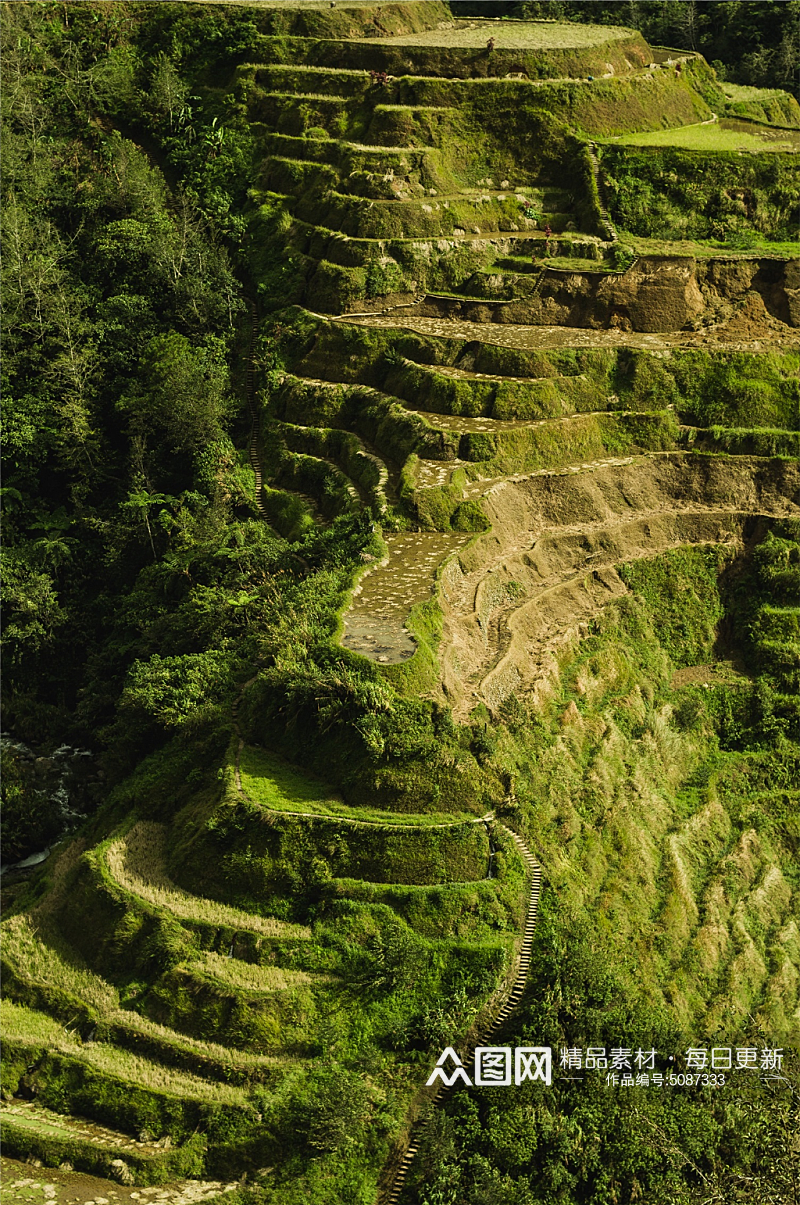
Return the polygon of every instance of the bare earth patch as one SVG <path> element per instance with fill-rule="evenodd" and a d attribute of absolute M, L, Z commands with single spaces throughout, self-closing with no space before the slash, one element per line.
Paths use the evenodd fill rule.
<path fill-rule="evenodd" d="M 689 666 L 676 671 L 671 680 L 670 685 L 674 689 L 690 685 L 721 685 L 742 684 L 748 681 L 747 677 L 736 667 L 732 661 L 722 661 L 709 664 Z"/>
<path fill-rule="evenodd" d="M 215 1181 L 187 1180 L 168 1183 L 158 1187 L 145 1188 L 125 1187 L 113 1181 L 79 1172 L 63 1171 L 59 1168 L 40 1168 L 4 1156 L 0 1161 L 3 1183 L 3 1197 L 7 1205 L 119 1205 L 192 1205 L 196 1202 L 209 1202 L 234 1190 L 238 1185 Z"/>

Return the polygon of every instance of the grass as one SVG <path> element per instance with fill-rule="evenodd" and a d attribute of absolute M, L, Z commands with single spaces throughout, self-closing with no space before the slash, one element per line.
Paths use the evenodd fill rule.
<path fill-rule="evenodd" d="M 318 978 L 302 971 L 285 970 L 274 966 L 264 966 L 248 963 L 211 952 L 204 952 L 184 968 L 193 974 L 198 972 L 238 991 L 265 993 L 289 990 L 312 982 Z"/>
<path fill-rule="evenodd" d="M 253 1054 L 181 1034 L 135 1012 L 120 1008 L 118 992 L 115 987 L 84 966 L 78 954 L 61 948 L 55 939 L 42 940 L 30 917 L 18 914 L 3 925 L 3 955 L 5 965 L 23 985 L 56 989 L 92 1007 L 103 1022 L 118 1029 L 153 1040 L 156 1044 L 172 1046 L 188 1057 L 196 1056 L 219 1065 L 222 1073 L 227 1067 L 243 1071 L 275 1066 L 286 1061 L 280 1058 Z M 251 980 L 259 970 L 263 970 L 264 980 L 257 990 L 275 990 L 280 987 L 289 987 L 300 981 L 296 972 L 283 972 L 276 969 L 251 967 L 247 964 L 236 964 L 247 966 Z M 222 959 L 226 973 L 216 976 L 230 983 L 236 969 L 228 959 Z M 202 966 L 213 976 L 213 956 L 202 955 Z"/>
<path fill-rule="evenodd" d="M 779 1041 L 797 1041 L 797 974 L 780 981 L 780 969 L 794 957 L 781 949 L 796 909 L 788 883 L 796 874 L 795 831 L 761 804 L 754 806 L 763 773 L 775 774 L 772 751 L 743 754 L 720 751 L 708 717 L 730 690 L 724 683 L 689 685 L 691 706 L 666 688 L 675 663 L 710 659 L 722 608 L 718 576 L 731 554 L 725 549 L 675 550 L 618 570 L 636 594 L 608 607 L 593 633 L 562 665 L 562 691 L 542 717 L 547 732 L 532 740 L 529 729 L 520 729 L 531 744 L 520 775 L 518 790 L 533 809 L 532 819 L 556 895 L 565 908 L 588 917 L 605 944 L 636 970 L 630 994 L 644 987 L 651 1001 L 662 1000 L 685 1025 L 701 1026 L 704 1035 L 759 1023 Z M 569 732 L 558 721 L 570 698 L 580 718 Z"/>
<path fill-rule="evenodd" d="M 72 1131 L 66 1118 L 59 1125 L 49 1121 L 44 1121 L 38 1117 L 31 1117 L 20 1114 L 9 1116 L 3 1113 L 3 1127 L 4 1131 L 10 1126 L 18 1126 L 23 1129 L 45 1136 L 59 1137 L 72 1136 Z M 105 1145 L 111 1145 L 110 1141 Z"/>
<path fill-rule="evenodd" d="M 370 808 L 354 808 L 347 805 L 321 781 L 300 773 L 281 758 L 261 748 L 246 745 L 240 752 L 240 768 L 242 788 L 246 795 L 260 805 L 273 811 L 310 813 L 327 817 L 390 827 L 439 827 L 447 825 L 457 825 L 477 820 L 473 813 L 449 814 L 397 814 Z"/>
<path fill-rule="evenodd" d="M 192 895 L 174 885 L 165 873 L 165 828 L 152 822 L 138 822 L 127 835 L 112 842 L 105 851 L 105 862 L 109 873 L 116 883 L 148 904 L 165 909 L 181 919 L 258 933 L 263 936 L 310 940 L 311 932 L 308 927 L 247 913 L 219 902 Z"/>
<path fill-rule="evenodd" d="M 497 50 L 517 49 L 552 50 L 599 46 L 617 40 L 629 39 L 632 35 L 630 30 L 621 27 L 562 23 L 499 24 L 496 20 L 483 24 L 476 20 L 468 25 L 445 30 L 435 29 L 381 39 L 382 43 L 392 46 L 414 46 L 485 49 L 488 35 L 496 36 Z"/>
<path fill-rule="evenodd" d="M 591 259 L 576 257 L 559 256 L 548 258 L 541 261 L 541 266 L 552 270 L 586 272 L 611 272 L 615 271 L 613 264 Z"/>
<path fill-rule="evenodd" d="M 10 963 L 14 973 L 24 982 L 50 985 L 82 1001 L 100 1013 L 111 1013 L 119 1007 L 119 995 L 114 987 L 83 965 L 77 954 L 68 956 L 52 944 L 46 943 L 37 937 L 37 929 L 30 917 L 21 914 L 12 917 L 3 925 L 3 963 Z"/>
<path fill-rule="evenodd" d="M 690 239 L 672 240 L 642 237 L 625 232 L 620 232 L 626 245 L 630 246 L 637 255 L 674 256 L 691 256 L 697 258 L 717 258 L 729 255 L 764 255 L 781 258 L 795 258 L 798 254 L 798 241 L 770 241 L 754 232 L 751 246 L 736 248 L 724 242 L 715 240 L 702 241 Z"/>
<path fill-rule="evenodd" d="M 47 1050 L 74 1058 L 105 1074 L 162 1094 L 204 1102 L 241 1107 L 248 1105 L 247 1092 L 229 1085 L 206 1081 L 146 1060 L 121 1049 L 98 1042 L 85 1044 L 65 1030 L 63 1026 L 42 1014 L 4 1000 L 0 1005 L 0 1016 L 6 1043 L 27 1046 L 44 1046 Z"/>
<path fill-rule="evenodd" d="M 106 1019 L 127 1029 L 176 1048 L 189 1055 L 196 1055 L 219 1064 L 222 1068 L 229 1067 L 244 1070 L 281 1066 L 298 1060 L 290 1060 L 282 1056 L 273 1056 L 257 1054 L 205 1040 L 197 1039 L 175 1031 L 133 1012 L 118 1009 Z"/>
<path fill-rule="evenodd" d="M 35 1158 L 51 1168 L 66 1162 L 79 1170 L 104 1177 L 108 1176 L 110 1162 L 116 1157 L 125 1160 L 133 1174 L 135 1184 L 161 1183 L 201 1171 L 202 1138 L 187 1145 L 166 1149 L 140 1143 L 127 1133 L 109 1129 L 86 1120 L 81 1116 L 63 1116 L 58 1112 L 36 1105 L 32 1109 L 28 1106 L 5 1108 L 1 1112 L 4 1148 L 21 1160 L 30 1161 Z"/>
<path fill-rule="evenodd" d="M 707 152 L 746 152 L 755 153 L 797 151 L 800 140 L 793 132 L 782 132 L 778 135 L 770 128 L 768 135 L 759 136 L 741 129 L 734 129 L 720 121 L 709 124 L 704 123 L 677 128 L 624 135 L 611 139 L 600 140 L 623 146 L 662 146 Z"/>
<path fill-rule="evenodd" d="M 264 92 L 266 96 L 283 100 L 300 101 L 308 100 L 330 102 L 334 102 L 342 105 L 347 103 L 347 98 L 334 94 L 283 92 L 275 90 Z"/>
<path fill-rule="evenodd" d="M 785 91 L 746 85 L 740 85 L 725 81 L 720 81 L 720 86 L 727 97 L 733 102 L 760 101 L 775 99 L 781 99 L 787 95 Z"/>
<path fill-rule="evenodd" d="M 128 1135 L 101 1127 L 96 1123 L 46 1110 L 39 1106 L 34 1111 L 24 1110 L 18 1106 L 13 1111 L 1 1110 L 4 1132 L 7 1126 L 17 1126 L 43 1136 L 48 1136 L 73 1139 L 77 1137 L 92 1144 L 113 1148 L 121 1146 L 133 1146 L 134 1141 Z M 140 1150 L 138 1153 L 141 1158 L 144 1152 Z"/>

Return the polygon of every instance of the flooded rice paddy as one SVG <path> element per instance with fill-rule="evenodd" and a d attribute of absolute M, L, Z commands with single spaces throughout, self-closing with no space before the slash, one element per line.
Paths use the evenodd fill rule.
<path fill-rule="evenodd" d="M 420 532 L 387 535 L 388 554 L 386 559 L 363 577 L 345 619 L 343 645 L 379 663 L 397 664 L 411 657 L 416 649 L 416 643 L 404 624 L 413 605 L 429 600 L 434 594 L 437 569 L 447 556 L 465 545 L 470 537 L 464 534 Z"/>

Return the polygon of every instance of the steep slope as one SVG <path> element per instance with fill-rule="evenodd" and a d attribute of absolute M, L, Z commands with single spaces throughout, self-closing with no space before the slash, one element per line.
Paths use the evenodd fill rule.
<path fill-rule="evenodd" d="M 137 362 L 146 381 L 110 407 L 109 431 L 124 413 L 133 475 L 118 504 L 140 526 L 135 591 L 93 662 L 95 692 L 109 663 L 120 685 L 102 727 L 112 780 L 106 805 L 15 899 L 4 942 L 8 1149 L 143 1184 L 178 1176 L 250 1177 L 253 1202 L 421 1201 L 458 1179 L 465 1202 L 489 1201 L 487 1183 L 520 1176 L 556 1179 L 549 1114 L 573 1110 L 568 1087 L 528 1118 L 547 1160 L 509 1134 L 471 1164 L 469 1129 L 496 1137 L 503 1125 L 482 1097 L 421 1093 L 438 1051 L 453 1044 L 471 1057 L 479 1039 L 575 1045 L 634 1039 L 684 1047 L 694 1041 L 797 1042 L 796 816 L 798 431 L 798 261 L 787 220 L 797 199 L 797 162 L 766 141 L 733 173 L 725 149 L 695 146 L 665 206 L 649 215 L 644 200 L 672 170 L 672 149 L 727 102 L 703 58 L 652 50 L 636 32 L 612 27 L 458 20 L 439 1 L 156 8 L 135 18 L 133 40 L 76 78 L 112 116 L 93 119 L 99 148 L 120 111 L 234 243 L 247 298 L 237 347 L 238 454 L 217 423 L 183 445 L 180 433 L 214 381 L 221 348 L 165 341 Z M 671 1148 L 612 1162 L 608 1198 L 634 1200 L 667 1181 L 683 1203 L 724 1154 L 746 1171 L 755 1156 L 732 1135 L 727 1100 L 677 1104 L 671 1095 L 652 1122 L 691 1150 L 693 1128 L 719 1135 L 677 1172 Z M 98 236 L 98 249 L 138 280 L 147 211 L 141 203 Z M 565 1157 L 576 1201 L 606 1188 L 570 1137 Z M 139 162 L 128 149 L 113 168 L 137 197 Z M 612 1107 L 602 1103 L 586 1132 L 606 1133 Z M 640 151 L 633 139 L 658 134 L 667 146 Z M 175 369 L 195 357 L 206 377 Z M 177 185 L 170 212 L 188 214 Z M 191 463 L 182 510 L 176 493 Z"/>

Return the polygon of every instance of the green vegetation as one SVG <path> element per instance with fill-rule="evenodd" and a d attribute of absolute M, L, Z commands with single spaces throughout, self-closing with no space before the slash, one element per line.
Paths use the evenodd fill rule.
<path fill-rule="evenodd" d="M 60 842 L 42 863 L 5 874 L 2 950 L 6 1144 L 19 1155 L 107 1175 L 120 1158 L 139 1185 L 207 1174 L 237 1180 L 244 1205 L 370 1205 L 387 1188 L 440 1050 L 485 1036 L 516 976 L 532 882 L 513 833 L 524 836 L 546 875 L 523 1001 L 495 1040 L 562 1047 L 651 1043 L 668 1054 L 700 1043 L 786 1049 L 786 1084 L 797 1079 L 800 644 L 797 443 L 800 434 L 795 265 L 798 192 L 794 102 L 737 53 L 732 86 L 698 56 L 668 64 L 627 21 L 667 33 L 682 5 L 597 3 L 598 25 L 576 22 L 570 2 L 517 7 L 556 22 L 457 22 L 443 2 L 101 5 L 4 5 L 4 639 L 8 740 L 3 742 L 4 863 Z M 546 1205 L 619 1201 L 790 1200 L 793 1122 L 784 1089 L 758 1075 L 714 1092 L 612 1093 L 599 1081 L 455 1093 L 434 1114 L 403 1192 L 409 1205 Z M 783 33 L 769 41 L 746 5 L 718 6 L 725 37 L 750 35 L 786 84 Z M 711 34 L 696 7 L 692 37 Z"/>
<path fill-rule="evenodd" d="M 321 783 L 300 774 L 280 758 L 270 754 L 266 750 L 245 746 L 239 754 L 242 788 L 245 794 L 256 803 L 270 810 L 300 813 L 308 812 L 316 816 L 329 816 L 366 824 L 412 826 L 416 827 L 457 825 L 475 819 L 468 815 L 449 815 L 438 811 L 432 814 L 411 814 L 382 811 L 365 807 L 349 808 Z"/>
<path fill-rule="evenodd" d="M 666 6 L 658 0 L 639 0 L 634 9 L 626 0 L 597 0 L 590 9 L 593 22 L 611 25 L 626 24 L 640 31 L 652 47 L 680 48 L 685 52 L 699 52 L 712 66 L 726 93 L 729 82 L 768 93 L 777 87 L 797 92 L 797 69 L 796 11 L 789 5 L 766 5 L 748 0 L 723 8 L 692 5 L 691 0 L 682 0 Z M 586 14 L 582 0 L 518 0 L 510 10 L 504 3 L 491 0 L 458 0 L 458 11 L 465 16 L 508 15 L 518 18 L 582 21 Z"/>
<path fill-rule="evenodd" d="M 727 115 L 785 127 L 797 127 L 800 122 L 797 101 L 787 92 L 734 84 L 726 81 L 721 84 L 728 101 L 726 111 Z"/>
<path fill-rule="evenodd" d="M 58 1055 L 64 1055 L 69 1061 L 95 1069 L 100 1078 L 118 1078 L 120 1085 L 125 1082 L 140 1087 L 143 1097 L 204 1102 L 242 1108 L 246 1103 L 246 1095 L 240 1089 L 218 1084 L 213 1085 L 178 1072 L 156 1067 L 148 1061 L 116 1049 L 111 1049 L 100 1043 L 85 1044 L 65 1033 L 63 1027 L 36 1013 L 11 1003 L 3 1003 L 2 1008 L 3 1024 L 10 1057 L 9 1082 L 13 1081 L 17 1051 L 45 1050 L 50 1058 L 57 1060 Z M 43 1103 L 48 1104 L 49 1091 L 39 1093 Z M 89 1116 L 98 1114 L 96 1107 Z M 53 1086 L 57 1090 L 57 1077 Z"/>
<path fill-rule="evenodd" d="M 514 1186 L 532 1201 L 557 1200 L 558 1184 L 569 1183 L 572 1199 L 589 1201 L 604 1185 L 625 1193 L 635 1181 L 645 1197 L 668 1184 L 676 1202 L 700 1201 L 708 1183 L 727 1185 L 748 1174 L 760 1201 L 778 1184 L 791 1185 L 794 1157 L 786 1150 L 777 1160 L 771 1142 L 794 1125 L 797 1025 L 777 1004 L 796 940 L 797 844 L 796 741 L 797 697 L 780 696 L 782 670 L 732 685 L 670 687 L 675 667 L 712 658 L 723 613 L 735 625 L 737 644 L 757 666 L 759 635 L 747 636 L 753 588 L 772 580 L 781 598 L 790 590 L 798 543 L 787 535 L 763 539 L 744 578 L 732 573 L 730 549 L 677 551 L 621 569 L 635 594 L 607 611 L 562 667 L 562 687 L 549 706 L 533 715 L 511 698 L 495 731 L 498 755 L 514 774 L 517 807 L 539 844 L 555 890 L 546 896 L 534 946 L 534 973 L 519 1013 L 504 1029 L 497 1044 L 549 1043 L 556 1049 L 618 1046 L 621 1030 L 628 1045 L 675 1055 L 682 1071 L 687 1047 L 736 1044 L 735 1032 L 749 1045 L 788 1044 L 784 1092 L 741 1075 L 733 1087 L 696 1092 L 649 1088 L 609 1091 L 601 1071 L 570 1084 L 556 1070 L 553 1090 L 535 1086 L 454 1093 L 425 1136 L 408 1200 L 430 1201 L 454 1183 L 466 1201 L 483 1201 L 489 1185 Z M 754 1146 L 742 1138 L 741 1117 L 758 1120 Z M 587 1128 L 602 1145 L 603 1158 L 585 1155 Z M 693 1169 L 675 1166 L 676 1152 L 692 1153 Z M 576 706 L 576 720 L 563 726 L 564 706 Z M 625 901 L 611 884 L 625 882 Z"/>
<path fill-rule="evenodd" d="M 212 901 L 200 899 L 176 888 L 164 873 L 165 855 L 165 834 L 160 825 L 140 822 L 123 838 L 111 842 L 100 856 L 104 861 L 107 873 L 115 884 L 141 899 L 145 904 L 164 909 L 186 921 L 210 927 L 221 927 L 254 931 L 263 936 L 300 939 L 310 936 L 308 930 L 270 918 L 256 918 Z"/>
<path fill-rule="evenodd" d="M 775 241 L 797 238 L 798 170 L 796 157 L 767 151 L 762 146 L 756 155 L 720 148 L 727 133 L 710 126 L 701 128 L 699 136 L 714 143 L 714 150 L 687 149 L 665 142 L 662 149 L 607 144 L 602 151 L 603 170 L 613 221 L 635 235 L 667 239 L 710 238 L 733 240 L 740 235 L 746 248 L 754 242 L 752 231 Z"/>
<path fill-rule="evenodd" d="M 107 1132 L 95 1137 L 90 1129 L 63 1120 L 55 1113 L 37 1108 L 35 1114 L 3 1111 L 3 1140 L 6 1153 L 22 1160 L 38 1158 L 51 1168 L 66 1162 L 79 1170 L 106 1177 L 113 1176 L 112 1162 L 121 1158 L 134 1184 L 158 1184 L 182 1176 L 196 1175 L 202 1168 L 203 1142 L 197 1137 L 174 1151 L 138 1150 L 125 1135 Z"/>
<path fill-rule="evenodd" d="M 797 151 L 800 146 L 800 139 L 791 131 L 760 131 L 757 126 L 747 126 L 743 123 L 722 122 L 690 125 L 674 130 L 662 130 L 625 135 L 614 139 L 614 145 L 625 146 L 671 146 L 693 151 L 744 152 L 758 153 L 765 152 Z"/>

